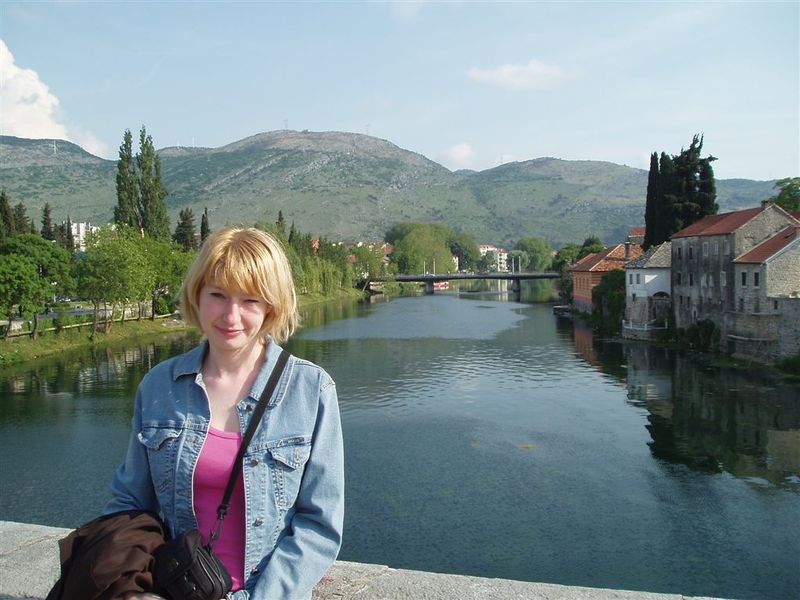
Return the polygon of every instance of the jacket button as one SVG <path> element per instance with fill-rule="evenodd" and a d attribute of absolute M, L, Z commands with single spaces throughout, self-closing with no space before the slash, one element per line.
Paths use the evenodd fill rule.
<path fill-rule="evenodd" d="M 257 518 L 253 523 L 254 526 L 260 526 L 263 524 L 263 520 L 261 518 Z"/>
<path fill-rule="evenodd" d="M 258 567 L 254 568 L 253 568 L 250 573 L 251 576 L 255 576 L 259 574 L 260 571 L 259 571 Z"/>
<path fill-rule="evenodd" d="M 250 465 L 252 466 L 256 466 L 259 464 L 259 460 L 257 458 L 253 458 L 252 460 L 251 458 Z"/>
<path fill-rule="evenodd" d="M 248 412 L 252 412 L 253 408 L 252 405 L 248 404 L 247 404 L 245 408 L 246 411 Z"/>

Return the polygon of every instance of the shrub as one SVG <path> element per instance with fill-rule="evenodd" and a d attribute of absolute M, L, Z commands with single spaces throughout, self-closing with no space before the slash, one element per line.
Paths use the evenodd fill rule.
<path fill-rule="evenodd" d="M 800 353 L 794 356 L 780 361 L 776 363 L 777 368 L 791 375 L 800 376 Z"/>

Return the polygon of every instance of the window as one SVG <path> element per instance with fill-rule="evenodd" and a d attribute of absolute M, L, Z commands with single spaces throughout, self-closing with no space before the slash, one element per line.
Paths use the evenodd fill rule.
<path fill-rule="evenodd" d="M 633 294 L 632 295 L 632 301 L 635 302 L 636 302 L 636 297 L 637 297 L 635 293 Z"/>
<path fill-rule="evenodd" d="M 681 246 L 677 246 L 677 259 L 681 259 L 682 257 L 682 248 Z"/>
<path fill-rule="evenodd" d="M 744 270 L 741 274 L 741 285 L 742 287 L 746 287 L 747 285 L 747 272 L 745 271 Z"/>
<path fill-rule="evenodd" d="M 712 288 L 715 287 L 714 281 L 713 274 L 709 274 L 707 279 L 708 283 L 708 286 Z"/>
<path fill-rule="evenodd" d="M 707 242 L 703 242 L 702 248 L 703 254 L 703 256 L 708 256 L 709 252 L 709 243 Z"/>
<path fill-rule="evenodd" d="M 759 281 L 760 272 L 754 272 L 753 275 L 753 286 L 755 287 L 759 287 L 760 282 Z"/>
<path fill-rule="evenodd" d="M 753 312 L 758 313 L 760 308 L 760 303 L 758 298 L 756 297 L 754 300 Z"/>
<path fill-rule="evenodd" d="M 683 284 L 682 283 L 682 274 L 679 270 L 676 274 L 676 283 L 679 285 Z"/>
<path fill-rule="evenodd" d="M 690 245 L 688 248 L 688 259 L 690 259 L 690 261 L 693 257 L 693 246 Z"/>
<path fill-rule="evenodd" d="M 726 272 L 721 270 L 720 275 L 720 287 L 725 287 L 726 285 Z"/>
<path fill-rule="evenodd" d="M 640 284 L 641 283 L 640 279 L 640 275 L 638 272 L 636 275 L 636 284 Z"/>
<path fill-rule="evenodd" d="M 723 242 L 723 251 L 725 255 L 729 255 L 730 253 L 730 241 L 726 238 Z"/>
<path fill-rule="evenodd" d="M 719 255 L 719 241 L 715 241 L 714 244 L 714 255 Z"/>
<path fill-rule="evenodd" d="M 694 282 L 693 273 L 690 272 L 689 275 L 689 286 L 693 286 Z"/>
<path fill-rule="evenodd" d="M 773 303 L 774 310 L 778 311 L 778 301 L 776 300 L 774 300 Z"/>
<path fill-rule="evenodd" d="M 739 310 L 740 312 L 744 312 L 744 299 L 745 298 L 741 297 L 739 299 Z"/>
<path fill-rule="evenodd" d="M 629 274 L 629 284 L 633 284 L 633 274 Z"/>

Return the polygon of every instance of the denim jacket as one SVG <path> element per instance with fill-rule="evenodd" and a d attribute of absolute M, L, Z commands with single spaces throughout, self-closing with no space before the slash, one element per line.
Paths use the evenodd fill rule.
<path fill-rule="evenodd" d="M 229 595 L 234 600 L 310 599 L 313 588 L 337 556 L 340 547 L 344 507 L 344 480 L 342 435 L 335 384 L 325 371 L 310 362 L 291 356 L 263 418 L 243 458 L 246 525 L 244 589 Z M 151 510 L 161 514 L 172 535 L 197 527 L 193 504 L 194 469 L 209 429 L 210 409 L 200 370 L 207 345 L 206 341 L 193 350 L 158 364 L 143 378 L 136 395 L 131 438 L 124 463 L 117 469 L 112 482 L 112 496 L 103 513 L 132 509 Z M 237 404 L 241 431 L 245 430 L 281 349 L 270 339 L 262 367 L 248 396 Z"/>

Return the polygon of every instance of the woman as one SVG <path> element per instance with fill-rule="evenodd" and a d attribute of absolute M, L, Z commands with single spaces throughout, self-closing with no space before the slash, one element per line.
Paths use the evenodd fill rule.
<path fill-rule="evenodd" d="M 296 330 L 299 320 L 290 266 L 281 245 L 267 233 L 254 229 L 228 227 L 209 236 L 189 271 L 180 293 L 184 317 L 203 331 L 205 341 L 187 353 L 158 364 L 143 378 L 137 393 L 128 452 L 112 481 L 113 498 L 104 509 L 106 514 L 128 509 L 145 509 L 160 513 L 172 535 L 197 527 L 207 543 L 242 434 L 281 350 L 279 346 Z M 245 454 L 243 469 L 213 552 L 223 561 L 233 580 L 232 599 L 310 598 L 313 587 L 336 558 L 340 546 L 344 504 L 343 448 L 335 384 L 326 372 L 312 363 L 291 356 L 261 423 Z M 128 596 L 132 598 L 154 598 L 152 594 Z"/>

